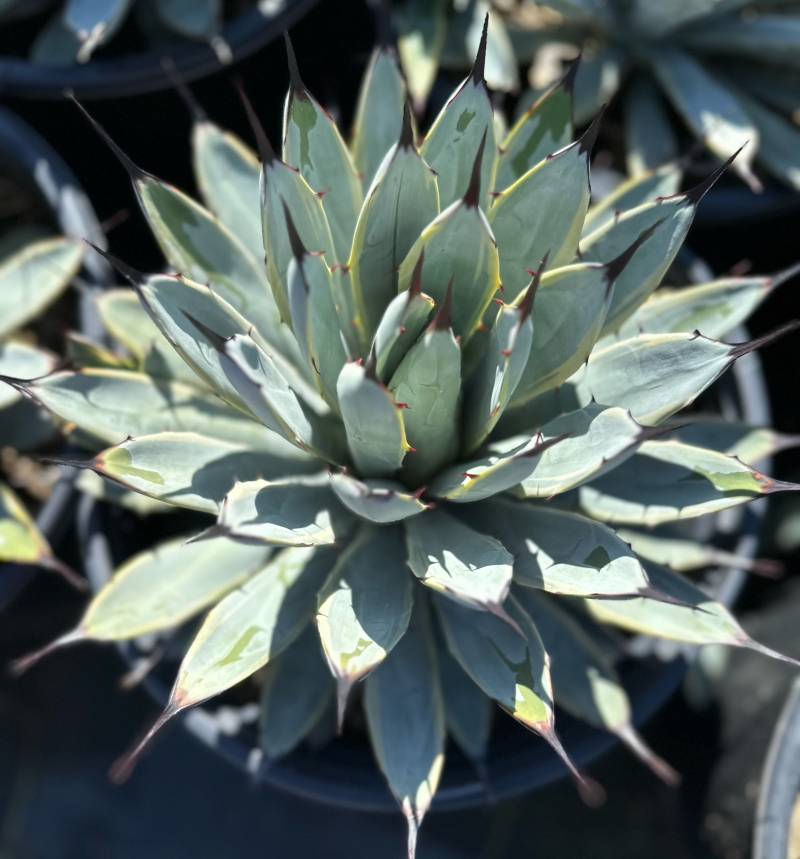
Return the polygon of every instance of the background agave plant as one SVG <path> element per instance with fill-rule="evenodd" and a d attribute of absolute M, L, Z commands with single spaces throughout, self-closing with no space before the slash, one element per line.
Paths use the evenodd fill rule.
<path fill-rule="evenodd" d="M 647 202 L 652 176 L 625 190 L 623 215 L 596 208 L 583 238 L 590 196 L 588 162 L 598 123 L 572 144 L 570 79 L 561 82 L 527 113 L 498 149 L 484 75 L 486 29 L 474 67 L 417 148 L 405 87 L 390 49 L 376 50 L 363 83 L 351 148 L 301 80 L 291 51 L 281 159 L 253 117 L 262 166 L 240 141 L 198 116 L 193 141 L 197 180 L 210 211 L 136 166 L 109 140 L 130 175 L 143 212 L 176 274 L 143 275 L 115 260 L 135 292 L 114 291 L 101 299 L 101 313 L 134 358 L 132 368 L 96 349 L 86 369 L 9 382 L 66 421 L 87 444 L 114 445 L 78 465 L 154 499 L 217 516 L 216 523 L 188 542 L 181 537 L 128 560 L 92 602 L 77 629 L 17 664 L 21 670 L 54 647 L 81 640 L 115 641 L 170 629 L 210 608 L 180 667 L 169 705 L 157 724 L 252 677 L 261 683 L 262 747 L 270 758 L 286 753 L 314 726 L 337 686 L 340 720 L 354 683 L 363 679 L 364 708 L 375 755 L 408 820 L 410 852 L 442 771 L 446 729 L 475 761 L 485 754 L 493 701 L 552 745 L 580 782 L 554 731 L 553 703 L 619 736 L 665 780 L 676 778 L 631 727 L 629 701 L 613 667 L 604 624 L 698 644 L 718 643 L 760 650 L 728 612 L 677 572 L 706 563 L 708 548 L 635 530 L 705 515 L 794 485 L 772 480 L 745 464 L 789 442 L 775 433 L 711 419 L 669 424 L 742 355 L 772 338 L 732 346 L 720 340 L 779 284 L 781 277 L 730 279 L 652 295 L 678 251 L 701 199 L 721 171 L 692 191 Z M 143 308 L 165 339 L 152 351 L 152 327 L 141 326 Z M 120 760 L 116 775 L 128 772 L 136 752 Z"/>
<path fill-rule="evenodd" d="M 0 374 L 30 380 L 53 372 L 60 360 L 49 350 L 36 345 L 34 334 L 25 330 L 66 288 L 80 269 L 84 247 L 80 242 L 61 236 L 42 236 L 42 230 L 28 225 L 9 231 L 0 242 Z M 59 572 L 73 584 L 85 587 L 86 582 L 55 557 L 46 538 L 36 526 L 25 503 L 6 482 L 0 481 L 0 562 L 35 564 Z M 3 384 L 0 388 L 0 440 L 5 466 L 21 474 L 17 452 L 36 449 L 58 432 L 29 402 L 23 402 L 18 390 Z M 47 484 L 37 488 L 45 494 L 53 487 Z M 25 480 L 29 488 L 37 481 Z"/>
<path fill-rule="evenodd" d="M 68 66 L 88 62 L 95 50 L 112 40 L 133 11 L 136 15 L 140 28 L 148 41 L 154 44 L 173 42 L 178 38 L 205 40 L 211 44 L 221 62 L 230 62 L 230 50 L 219 33 L 223 18 L 223 0 L 120 0 L 66 0 L 55 12 L 37 36 L 30 48 L 31 61 L 48 66 Z M 0 6 L 0 21 L 11 22 L 18 18 L 41 12 L 50 3 L 33 0 L 5 0 Z"/>
<path fill-rule="evenodd" d="M 579 127 L 593 118 L 601 106 L 619 94 L 622 104 L 627 169 L 631 177 L 677 158 L 681 146 L 672 114 L 713 153 L 724 160 L 745 145 L 733 168 L 756 191 L 762 185 L 751 169 L 754 161 L 789 187 L 800 188 L 800 131 L 796 126 L 800 104 L 800 82 L 796 62 L 800 22 L 794 5 L 766 0 L 713 0 L 688 3 L 677 0 L 553 0 L 513 2 L 496 1 L 490 13 L 489 86 L 511 92 L 519 87 L 518 65 L 536 58 L 531 77 L 536 88 L 557 77 L 562 61 L 583 52 L 584 61 L 575 81 L 575 119 Z M 447 67 L 465 67 L 477 41 L 483 18 L 491 4 L 485 0 L 441 0 L 429 3 L 407 0 L 396 7 L 401 55 L 417 104 L 424 104 L 440 63 Z M 536 92 L 523 97 L 533 101 Z"/>

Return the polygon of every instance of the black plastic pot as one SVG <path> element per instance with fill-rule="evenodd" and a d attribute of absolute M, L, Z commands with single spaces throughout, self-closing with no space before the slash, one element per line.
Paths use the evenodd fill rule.
<path fill-rule="evenodd" d="M 162 58 L 170 55 L 182 79 L 192 81 L 218 71 L 224 68 L 211 46 L 200 42 L 180 42 L 154 50 L 120 57 L 94 59 L 85 64 L 67 68 L 44 67 L 23 59 L 0 57 L 0 92 L 7 95 L 44 99 L 62 99 L 65 88 L 71 88 L 79 99 L 115 98 L 140 94 L 168 88 L 174 84 L 162 66 Z M 266 11 L 259 11 L 258 5 L 228 21 L 220 33 L 230 48 L 233 62 L 244 59 L 279 36 L 311 8 L 318 0 L 279 0 L 269 4 L 263 4 Z"/>
<path fill-rule="evenodd" d="M 344 736 L 317 750 L 305 743 L 280 761 L 264 762 L 253 723 L 253 706 L 239 708 L 229 701 L 194 708 L 180 715 L 185 727 L 199 740 L 255 778 L 292 793 L 328 804 L 370 811 L 396 811 L 397 806 L 375 764 L 367 742 L 346 732 Z M 507 717 L 497 715 L 484 780 L 452 744 L 447 751 L 447 762 L 433 805 L 435 809 L 457 809 L 505 798 L 555 782 L 566 774 L 564 766 L 548 746 Z M 84 497 L 80 504 L 78 530 L 86 573 L 94 590 L 101 587 L 125 558 L 158 539 L 158 527 L 152 518 L 138 528 L 131 514 Z M 632 701 L 634 724 L 641 725 L 669 699 L 682 679 L 687 663 L 697 648 L 639 637 L 631 639 L 631 652 L 640 658 L 623 662 L 619 670 Z M 769 425 L 769 404 L 757 356 L 749 353 L 736 364 L 729 384 L 740 415 L 755 425 Z M 566 749 L 578 766 L 586 766 L 616 743 L 615 738 L 558 712 L 558 730 Z M 718 533 L 737 554 L 754 557 L 764 506 L 754 503 L 719 521 Z M 716 570 L 704 583 L 715 598 L 730 606 L 735 601 L 747 575 L 742 570 Z M 142 682 L 161 707 L 166 704 L 177 663 L 173 662 L 149 673 Z M 124 658 L 133 667 L 148 655 L 134 641 L 119 646 Z M 743 330 L 730 339 L 748 340 Z"/>
<path fill-rule="evenodd" d="M 715 186 L 704 198 L 695 215 L 694 224 L 700 228 L 752 224 L 774 218 L 800 213 L 800 193 L 771 179 L 766 183 L 763 192 L 756 194 L 743 184 Z"/>
<path fill-rule="evenodd" d="M 789 843 L 793 811 L 800 792 L 800 678 L 794 682 L 773 734 L 762 777 L 756 819 L 753 847 L 753 859 L 793 859 L 789 852 Z"/>
<path fill-rule="evenodd" d="M 0 172 L 26 188 L 50 210 L 54 221 L 65 235 L 77 238 L 86 238 L 101 247 L 105 247 L 105 238 L 94 210 L 72 171 L 53 148 L 30 126 L 6 108 L 0 108 Z M 74 469 L 62 468 L 61 479 L 39 512 L 36 522 L 39 528 L 52 542 L 63 534 L 69 522 L 75 475 Z M 35 574 L 35 567 L 8 564 L 0 568 L 0 611 L 6 606 Z M 99 286 L 111 284 L 115 278 L 107 262 L 95 252 L 88 249 L 81 277 L 90 284 Z M 80 304 L 80 323 L 82 331 L 89 336 L 96 337 L 103 331 L 90 300 L 83 295 Z"/>

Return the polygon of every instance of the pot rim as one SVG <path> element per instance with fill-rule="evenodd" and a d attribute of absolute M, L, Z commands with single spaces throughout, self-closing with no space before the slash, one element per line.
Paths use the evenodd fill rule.
<path fill-rule="evenodd" d="M 179 74 L 185 81 L 190 82 L 222 70 L 249 56 L 278 37 L 316 4 L 319 0 L 277 0 L 262 12 L 259 5 L 234 17 L 224 25 L 220 34 L 231 49 L 232 59 L 231 64 L 222 64 L 212 48 L 206 42 L 179 42 L 159 48 L 117 57 L 96 59 L 84 64 L 63 69 L 41 66 L 24 59 L 0 57 L 0 91 L 7 95 L 39 99 L 63 99 L 65 88 L 70 88 L 82 100 L 114 98 L 144 94 L 173 87 L 173 82 L 162 66 L 162 59 L 167 55 L 171 57 Z"/>

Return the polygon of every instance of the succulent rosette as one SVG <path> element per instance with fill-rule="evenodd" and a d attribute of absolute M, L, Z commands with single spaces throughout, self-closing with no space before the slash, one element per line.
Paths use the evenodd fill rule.
<path fill-rule="evenodd" d="M 207 611 L 179 669 L 163 721 L 244 681 L 260 684 L 262 746 L 268 758 L 287 753 L 310 731 L 337 691 L 340 720 L 358 681 L 375 756 L 409 822 L 409 848 L 440 781 L 447 730 L 472 759 L 484 757 L 494 702 L 553 747 L 579 780 L 554 730 L 554 704 L 617 736 L 667 781 L 676 776 L 644 743 L 631 725 L 629 700 L 614 668 L 606 625 L 687 642 L 765 649 L 750 639 L 727 610 L 673 569 L 693 545 L 636 530 L 705 515 L 793 486 L 770 479 L 745 463 L 785 443 L 777 434 L 715 419 L 687 421 L 677 415 L 758 342 L 730 344 L 723 340 L 782 278 L 731 278 L 696 287 L 655 291 L 682 244 L 700 200 L 720 172 L 690 192 L 633 204 L 623 214 L 590 208 L 589 158 L 598 123 L 571 143 L 571 75 L 546 94 L 499 146 L 484 78 L 485 32 L 474 67 L 419 144 L 393 51 L 377 49 L 364 78 L 351 146 L 302 82 L 292 52 L 280 158 L 253 117 L 262 163 L 239 141 L 198 114 L 193 139 L 197 180 L 208 209 L 137 167 L 118 150 L 149 223 L 175 273 L 147 276 L 114 261 L 134 289 L 107 292 L 99 303 L 109 328 L 139 361 L 135 369 L 97 365 L 14 384 L 106 450 L 77 464 L 153 499 L 213 515 L 217 522 L 192 539 L 178 538 L 128 560 L 93 599 L 80 625 L 52 646 L 80 640 L 115 641 L 171 629 Z"/>

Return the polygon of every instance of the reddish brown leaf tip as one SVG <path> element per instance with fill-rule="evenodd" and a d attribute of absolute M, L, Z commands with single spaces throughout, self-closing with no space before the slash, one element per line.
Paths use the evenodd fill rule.
<path fill-rule="evenodd" d="M 135 164 L 130 158 L 115 142 L 106 131 L 89 113 L 77 99 L 71 90 L 66 90 L 65 94 L 78 108 L 90 123 L 96 132 L 105 142 L 129 174 L 133 180 L 138 180 L 150 176 Z"/>
<path fill-rule="evenodd" d="M 147 276 L 143 273 L 136 270 L 86 239 L 83 241 L 111 264 L 118 272 L 135 286 L 140 286 L 146 282 Z"/>
<path fill-rule="evenodd" d="M 593 148 L 599 133 L 600 127 L 603 120 L 606 109 L 605 103 L 599 110 L 597 115 L 578 143 L 578 152 L 582 154 L 586 153 L 590 154 Z"/>
<path fill-rule="evenodd" d="M 423 247 L 415 264 L 411 280 L 408 291 L 409 295 L 409 300 L 414 297 L 422 294 L 422 271 L 425 251 Z"/>
<path fill-rule="evenodd" d="M 473 81 L 475 85 L 482 84 L 485 86 L 485 66 L 488 36 L 488 30 L 489 14 L 487 13 L 484 20 L 483 28 L 481 38 L 475 60 L 471 71 L 469 77 Z"/>
<path fill-rule="evenodd" d="M 39 661 L 39 660 L 65 645 L 85 639 L 83 632 L 79 628 L 70 632 L 51 642 L 43 647 L 32 652 L 11 662 L 8 667 L 9 672 L 14 676 L 19 676 L 25 672 Z"/>
<path fill-rule="evenodd" d="M 409 149 L 416 152 L 412 123 L 411 120 L 411 110 L 408 101 L 404 103 L 402 127 L 398 145 L 398 149 Z"/>
<path fill-rule="evenodd" d="M 233 81 L 241 100 L 249 123 L 256 139 L 259 155 L 262 165 L 268 165 L 278 160 L 261 123 L 244 88 L 242 81 L 237 77 Z"/>
<path fill-rule="evenodd" d="M 661 219 L 650 227 L 641 233 L 635 241 L 624 251 L 617 257 L 605 265 L 605 277 L 608 291 L 630 261 L 636 252 L 653 234 L 664 219 Z"/>
<path fill-rule="evenodd" d="M 787 334 L 800 328 L 800 320 L 793 320 L 782 325 L 772 331 L 750 341 L 732 346 L 730 354 L 732 358 L 736 359 L 754 350 L 770 344 L 780 339 Z"/>
<path fill-rule="evenodd" d="M 293 94 L 302 99 L 308 100 L 308 92 L 300 76 L 298 65 L 288 31 L 284 31 L 284 36 L 290 76 L 290 88 Z"/>
<path fill-rule="evenodd" d="M 768 285 L 769 289 L 773 289 L 791 280 L 800 273 L 800 262 L 774 274 L 768 278 Z"/>
<path fill-rule="evenodd" d="M 683 194 L 683 196 L 688 204 L 695 206 L 700 202 L 705 195 L 714 185 L 732 163 L 745 146 L 741 146 L 727 161 L 714 171 L 702 182 L 693 188 Z"/>
<path fill-rule="evenodd" d="M 535 296 L 540 283 L 541 276 L 545 269 L 549 258 L 549 249 L 544 256 L 537 271 L 533 273 L 532 279 L 529 285 L 526 293 L 519 307 L 520 311 L 519 323 L 521 324 L 531 315 L 534 303 Z"/>
<path fill-rule="evenodd" d="M 466 207 L 478 207 L 480 198 L 481 172 L 482 160 L 484 153 L 488 130 L 488 126 L 484 131 L 477 153 L 473 167 L 470 182 L 463 198 L 463 202 Z"/>
<path fill-rule="evenodd" d="M 290 211 L 286 203 L 285 199 L 281 196 L 281 202 L 292 252 L 295 258 L 299 261 L 308 253 L 300 237 Z"/>
<path fill-rule="evenodd" d="M 89 586 L 88 581 L 81 576 L 68 565 L 57 558 L 52 556 L 44 556 L 37 561 L 38 565 L 59 575 L 69 584 L 77 590 L 82 591 L 86 591 Z"/>
<path fill-rule="evenodd" d="M 121 784 L 128 780 L 134 769 L 144 749 L 158 730 L 183 708 L 172 700 L 141 741 L 130 751 L 121 756 L 112 766 L 109 771 L 109 778 L 116 784 Z"/>
<path fill-rule="evenodd" d="M 365 377 L 375 382 L 381 384 L 377 374 L 377 361 L 376 346 L 374 341 L 368 357 L 364 365 Z"/>
<path fill-rule="evenodd" d="M 203 123 L 208 121 L 208 116 L 179 72 L 175 63 L 171 56 L 164 56 L 161 60 L 162 67 L 169 78 L 173 86 L 188 110 L 194 122 L 198 124 Z"/>
<path fill-rule="evenodd" d="M 575 80 L 581 63 L 581 56 L 580 54 L 571 62 L 567 71 L 558 85 L 558 86 L 562 87 L 571 97 L 574 91 Z"/>
<path fill-rule="evenodd" d="M 432 323 L 433 330 L 450 330 L 452 326 L 452 300 L 454 276 L 451 276 L 450 280 L 446 289 L 445 294 L 438 311 Z"/>

